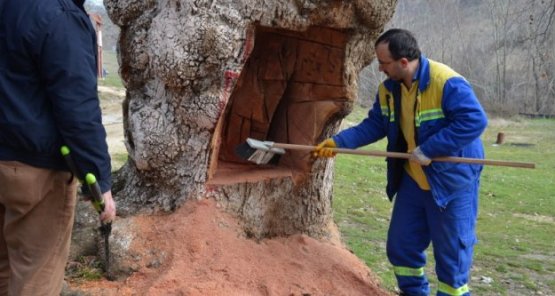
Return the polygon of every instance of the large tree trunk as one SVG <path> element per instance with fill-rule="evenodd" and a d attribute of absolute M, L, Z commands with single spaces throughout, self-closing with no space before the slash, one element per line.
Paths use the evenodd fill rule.
<path fill-rule="evenodd" d="M 111 18 L 121 29 L 119 44 L 120 72 L 127 89 L 124 110 L 125 141 L 129 154 L 129 162 L 119 171 L 114 189 L 121 215 L 133 215 L 141 212 L 172 211 L 189 199 L 213 197 L 243 221 L 247 235 L 257 238 L 303 233 L 315 236 L 326 236 L 331 219 L 331 190 L 333 175 L 333 161 L 311 159 L 307 153 L 288 151 L 275 166 L 258 166 L 239 159 L 234 153 L 235 146 L 249 137 L 280 142 L 312 145 L 337 131 L 340 120 L 349 113 L 356 98 L 357 74 L 373 58 L 373 42 L 393 13 L 396 1 L 288 1 L 284 0 L 264 1 L 167 1 L 105 0 L 105 5 Z"/>

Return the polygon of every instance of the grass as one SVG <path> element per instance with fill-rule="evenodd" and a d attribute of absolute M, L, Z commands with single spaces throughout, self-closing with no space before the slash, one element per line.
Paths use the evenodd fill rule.
<path fill-rule="evenodd" d="M 117 59 L 117 55 L 115 51 L 103 50 L 103 63 L 104 69 L 108 70 L 108 75 L 104 78 L 98 80 L 98 85 L 103 86 L 119 88 L 123 88 L 123 85 L 119 75 L 118 76 L 119 67 Z"/>
<path fill-rule="evenodd" d="M 111 156 L 112 165 L 112 169 L 114 172 L 118 170 L 120 168 L 127 162 L 128 158 L 128 154 L 125 152 L 120 152 L 116 153 L 113 153 Z"/>
<path fill-rule="evenodd" d="M 475 295 L 537 295 L 538 291 L 546 295 L 555 295 L 555 249 L 553 245 L 555 234 L 555 199 L 552 195 L 555 190 L 555 131 L 555 120 L 545 119 L 532 120 L 515 118 L 511 120 L 490 120 L 490 125 L 482 137 L 488 159 L 533 162 L 538 166 L 535 170 L 486 166 L 481 178 L 480 205 L 477 230 L 479 242 L 475 247 L 474 264 L 470 286 Z M 391 210 L 391 204 L 385 194 L 385 162 L 382 158 L 341 155 L 336 158 L 336 171 L 334 187 L 334 209 L 336 221 L 349 248 L 375 272 L 388 290 L 395 291 L 396 282 L 385 252 L 385 242 Z M 365 116 L 366 111 L 356 107 L 345 122 L 345 126 L 357 123 Z M 426 271 L 434 288 L 436 282 L 433 259 L 429 250 L 428 255 L 429 260 Z M 386 141 L 380 141 L 363 149 L 385 150 Z M 493 146 L 498 132 L 504 132 L 506 144 Z M 488 284 L 487 278 L 494 280 Z"/>
<path fill-rule="evenodd" d="M 70 262 L 66 270 L 69 278 L 76 281 L 86 281 L 99 280 L 103 278 L 102 263 L 97 260 L 95 256 L 81 256 L 74 262 Z"/>

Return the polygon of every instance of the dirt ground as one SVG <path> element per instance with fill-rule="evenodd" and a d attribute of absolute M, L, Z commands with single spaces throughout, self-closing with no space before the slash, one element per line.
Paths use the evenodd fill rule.
<path fill-rule="evenodd" d="M 391 295 L 380 287 L 378 281 L 365 264 L 349 251 L 338 241 L 320 241 L 304 235 L 296 235 L 259 241 L 246 238 L 239 223 L 235 218 L 221 210 L 214 200 L 205 199 L 200 201 L 190 201 L 172 214 L 160 216 L 138 216 L 130 218 L 139 230 L 135 235 L 136 248 L 145 253 L 156 252 L 161 259 L 154 262 L 142 262 L 139 270 L 126 279 L 111 281 L 105 279 L 90 281 L 69 281 L 69 295 L 304 295 Z M 120 111 L 118 107 L 122 97 L 118 95 L 113 99 L 103 101 L 104 122 L 107 128 L 110 153 L 124 151 Z"/>
<path fill-rule="evenodd" d="M 152 263 L 145 262 L 139 270 L 126 279 L 112 282 L 105 280 L 70 283 L 71 289 L 95 295 L 300 295 L 386 295 L 371 272 L 359 259 L 340 244 L 321 241 L 302 235 L 256 241 L 245 238 L 236 219 L 220 210 L 214 200 L 205 199 L 200 201 L 192 201 L 187 203 L 173 214 L 164 216 L 142 216 L 132 218 L 135 225 L 139 225 L 138 243 L 145 253 L 154 250 L 160 254 L 164 254 L 160 262 Z"/>

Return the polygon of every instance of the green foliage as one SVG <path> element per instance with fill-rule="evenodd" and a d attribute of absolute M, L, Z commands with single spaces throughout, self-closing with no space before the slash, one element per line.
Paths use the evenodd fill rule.
<path fill-rule="evenodd" d="M 94 256 L 80 256 L 77 261 L 69 262 L 66 268 L 67 274 L 69 278 L 75 281 L 83 281 L 100 280 L 103 276 L 102 263 Z"/>
<path fill-rule="evenodd" d="M 81 269 L 80 269 L 78 274 L 75 276 L 78 278 L 87 281 L 95 280 L 99 280 L 103 277 L 102 272 L 102 270 L 98 268 L 94 268 L 85 266 Z"/>
<path fill-rule="evenodd" d="M 528 120 L 516 118 L 510 120 L 492 119 L 483 139 L 488 159 L 533 162 L 537 164 L 537 169 L 524 169 L 488 166 L 484 168 L 481 182 L 480 205 L 477 229 L 479 242 L 475 248 L 474 265 L 470 285 L 475 295 L 536 295 L 537 291 L 542 291 L 544 295 L 550 295 L 555 285 L 555 249 L 552 244 L 555 233 L 555 199 L 552 195 L 555 190 L 555 120 L 544 119 Z M 337 155 L 334 189 L 334 217 L 348 246 L 360 258 L 380 277 L 385 287 L 393 291 L 397 285 L 385 251 L 385 243 L 392 205 L 385 195 L 386 164 L 383 158 L 345 155 Z M 433 258 L 429 249 L 428 254 L 429 261 L 426 271 L 434 287 L 436 282 Z M 346 120 L 347 124 L 360 121 L 361 110 L 356 110 Z M 493 146 L 498 132 L 504 132 L 506 143 L 499 146 Z M 381 141 L 363 148 L 384 151 L 386 142 Z M 494 281 L 483 280 L 489 278 Z"/>

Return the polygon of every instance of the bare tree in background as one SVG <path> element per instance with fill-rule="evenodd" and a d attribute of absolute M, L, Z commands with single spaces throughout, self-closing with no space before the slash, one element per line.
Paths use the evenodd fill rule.
<path fill-rule="evenodd" d="M 554 103 L 555 99 L 555 93 L 554 89 L 555 79 L 555 71 L 553 68 L 555 65 L 553 52 L 555 43 L 553 38 L 555 29 L 554 31 L 555 0 L 550 1 L 530 1 L 529 6 L 530 11 L 529 16 L 528 29 L 524 42 L 528 48 L 527 52 L 529 60 L 528 74 L 528 82 L 526 88 L 526 97 L 534 98 L 526 103 L 532 113 L 541 114 L 553 113 L 555 109 Z M 541 2 L 539 6 L 537 2 Z"/>
<path fill-rule="evenodd" d="M 511 10 L 514 2 L 508 1 L 502 1 L 488 0 L 486 2 L 490 15 L 489 19 L 491 23 L 493 41 L 492 50 L 494 59 L 493 68 L 494 66 L 493 76 L 492 91 L 490 96 L 496 104 L 503 104 L 506 99 L 506 90 L 505 88 L 507 76 L 507 57 L 509 53 L 508 43 L 511 30 L 516 26 L 516 21 L 511 18 L 512 14 Z"/>
<path fill-rule="evenodd" d="M 416 0 L 399 2 L 394 16 L 386 27 L 397 27 L 406 28 L 414 32 L 424 53 L 430 58 L 450 65 L 469 80 L 488 112 L 504 115 L 521 113 L 544 114 L 555 114 L 554 72 L 555 62 L 554 14 L 555 0 L 519 0 L 515 1 L 477 0 Z M 373 65 L 374 69 L 364 68 L 359 79 L 360 90 L 375 90 L 379 81 L 375 73 L 377 69 Z M 365 98 L 370 97 L 365 92 Z"/>

